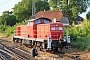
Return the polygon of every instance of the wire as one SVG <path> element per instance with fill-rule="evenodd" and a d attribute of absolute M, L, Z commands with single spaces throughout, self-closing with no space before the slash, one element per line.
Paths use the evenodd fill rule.
<path fill-rule="evenodd" d="M 12 0 L 8 0 L 4 2 L 0 4 L 0 5 L 4 4 L 4 5 L 0 7 L 0 9 L 6 5 L 7 3 L 11 1 Z"/>
<path fill-rule="evenodd" d="M 7 2 L 8 0 L 5 1 L 0 4 L 1 5 Z"/>

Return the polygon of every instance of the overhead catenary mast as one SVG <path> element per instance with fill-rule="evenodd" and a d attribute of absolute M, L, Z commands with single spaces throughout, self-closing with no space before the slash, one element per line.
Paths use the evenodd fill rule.
<path fill-rule="evenodd" d="M 36 1 L 32 0 L 32 15 L 34 19 L 35 17 L 35 9 L 36 11 L 35 6 L 35 2 Z"/>

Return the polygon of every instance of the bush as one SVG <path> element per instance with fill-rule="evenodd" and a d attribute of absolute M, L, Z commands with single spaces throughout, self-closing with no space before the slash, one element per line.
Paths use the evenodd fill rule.
<path fill-rule="evenodd" d="M 24 24 L 27 24 L 27 20 L 24 21 L 20 22 L 22 23 L 18 22 L 20 23 L 15 23 L 17 24 L 11 27 L 6 25 L 0 25 L 0 32 L 5 33 L 3 34 L 7 37 L 12 36 L 12 35 L 15 31 L 17 26 Z"/>
<path fill-rule="evenodd" d="M 0 32 L 4 33 L 5 31 L 8 27 L 7 25 L 0 25 Z"/>
<path fill-rule="evenodd" d="M 90 50 L 90 38 L 82 37 L 81 38 L 77 38 L 75 41 L 71 41 L 71 44 L 72 48 L 77 48 L 81 50 L 85 50 L 86 49 Z"/>
<path fill-rule="evenodd" d="M 72 48 L 77 48 L 78 47 L 78 43 L 73 41 L 71 43 Z"/>
<path fill-rule="evenodd" d="M 74 22 L 70 28 L 65 28 L 65 31 L 68 32 L 69 37 L 70 35 L 71 43 L 72 47 L 78 48 L 82 50 L 86 49 L 90 50 L 90 33 L 89 35 L 90 31 L 90 21 L 88 20 L 84 20 L 82 24 L 82 26 L 75 26 Z"/>

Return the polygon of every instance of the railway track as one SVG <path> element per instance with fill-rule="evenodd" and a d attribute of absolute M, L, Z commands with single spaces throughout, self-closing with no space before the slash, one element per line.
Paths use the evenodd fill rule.
<path fill-rule="evenodd" d="M 20 48 L 14 47 L 16 48 L 12 48 L 12 52 L 13 51 L 18 54 L 19 51 L 19 55 L 24 57 L 28 59 L 28 60 L 31 59 L 32 59 L 31 54 L 32 53 L 28 52 L 27 51 Z M 21 53 L 23 54 L 20 54 Z"/>
<path fill-rule="evenodd" d="M 31 58 L 29 55 L 30 55 L 30 51 L 31 49 L 23 45 L 21 45 L 17 43 L 17 44 L 13 44 L 12 41 L 10 41 L 8 42 L 8 40 L 4 40 L 3 39 L 2 40 L 0 39 L 0 43 L 2 43 L 2 44 L 0 44 L 0 49 L 4 49 L 2 44 L 6 45 L 7 47 L 9 47 L 9 49 L 11 49 L 12 50 L 13 49 L 13 51 L 17 52 L 20 55 L 20 53 L 23 54 L 23 55 L 21 55 L 22 56 L 24 55 L 24 58 L 26 55 L 30 57 L 27 60 L 34 60 L 35 59 L 35 60 L 90 60 L 90 51 L 87 51 L 87 50 L 86 51 L 80 51 L 74 48 L 75 49 L 72 48 L 68 50 L 66 49 L 63 50 L 64 53 L 66 54 L 57 53 L 56 54 L 55 53 L 53 54 L 53 53 L 50 53 L 45 51 L 43 52 L 43 51 L 38 51 L 39 54 L 38 54 L 38 56 L 36 56 L 34 59 Z M 5 54 L 2 51 L 0 51 L 0 60 L 8 60 L 9 59 L 9 60 L 18 60 L 10 56 L 7 56 L 6 53 Z M 5 59 L 1 59 L 1 57 Z M 7 58 L 9 58 L 7 59 Z M 2 53 L 1 52 L 2 52 Z M 28 52 L 29 52 L 29 53 Z M 24 53 L 24 54 L 23 53 Z"/>
<path fill-rule="evenodd" d="M 6 47 L 6 46 L 1 43 L 0 44 L 0 49 L 1 47 L 0 52 L 0 58 L 4 60 L 29 60 L 27 58 L 23 57 L 18 54 L 14 52 L 10 49 Z M 19 52 L 19 51 L 18 50 L 18 52 Z M 7 55 L 7 56 L 6 57 L 6 55 Z"/>
<path fill-rule="evenodd" d="M 7 41 L 5 42 L 4 40 L 4 43 L 3 42 L 1 42 L 2 44 L 0 44 L 0 47 L 1 49 L 6 49 L 7 50 L 6 48 L 8 48 L 10 51 L 12 51 L 13 53 L 16 53 L 17 55 L 19 55 L 25 58 L 26 60 L 34 60 L 35 59 L 35 60 L 65 60 L 67 58 L 67 60 L 75 60 L 76 59 L 76 60 L 81 60 L 78 54 L 75 55 L 75 54 L 72 54 L 72 55 L 67 53 L 67 54 L 65 53 L 65 54 L 61 54 L 61 53 L 55 53 L 54 54 L 50 52 L 45 52 L 45 51 L 43 52 L 43 51 L 38 51 L 39 55 L 34 58 L 33 58 L 30 56 L 32 54 L 30 53 L 30 48 L 26 47 L 24 45 L 21 45 L 17 43 L 17 44 L 12 44 L 12 43 L 10 45 L 8 43 L 11 43 Z M 4 52 L 4 53 L 1 53 L 1 50 L 0 50 L 0 56 L 2 56 L 0 58 L 2 57 L 3 59 L 0 60 L 24 60 L 24 59 L 17 59 L 17 58 L 15 58 L 14 56 L 11 56 L 10 55 Z M 5 47 L 4 45 L 6 45 L 6 48 Z M 65 52 L 68 51 L 66 50 Z M 22 53 L 20 54 L 20 53 Z M 7 42 L 7 43 L 6 43 Z M 6 55 L 7 54 L 7 55 Z M 8 59 L 7 59 L 8 58 Z"/>
<path fill-rule="evenodd" d="M 0 50 L 0 58 L 3 60 L 13 60 L 15 59 L 11 58 L 10 54 L 9 56 L 7 52 L 1 49 Z M 6 55 L 6 53 L 7 53 L 7 54 Z"/>

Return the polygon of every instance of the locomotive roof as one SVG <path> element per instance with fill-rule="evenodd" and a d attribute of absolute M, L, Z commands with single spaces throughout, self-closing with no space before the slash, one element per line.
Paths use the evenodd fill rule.
<path fill-rule="evenodd" d="M 27 21 L 33 21 L 39 19 L 46 19 L 51 21 L 51 20 L 47 18 L 41 17 L 42 18 L 31 19 Z"/>
<path fill-rule="evenodd" d="M 38 18 L 44 17 L 49 19 L 52 20 L 53 20 L 55 17 L 57 21 L 60 21 L 63 15 L 64 14 L 60 11 L 47 11 L 43 12 L 45 11 L 41 11 L 37 13 L 36 12 L 35 17 Z M 33 16 L 29 17 L 32 18 L 33 18 Z"/>

